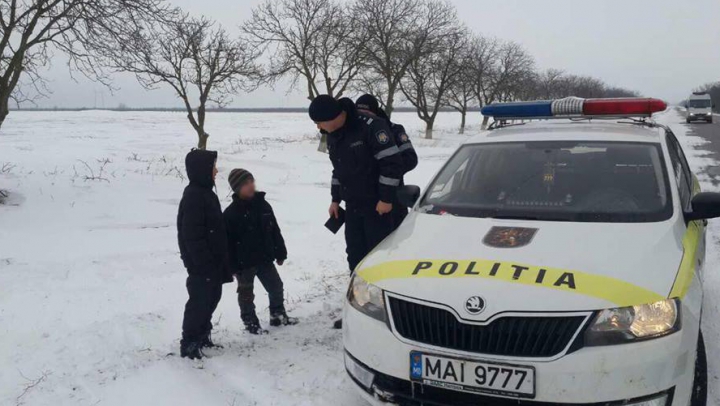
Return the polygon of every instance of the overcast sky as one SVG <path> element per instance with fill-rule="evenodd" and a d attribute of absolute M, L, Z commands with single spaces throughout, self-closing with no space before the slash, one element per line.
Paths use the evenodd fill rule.
<path fill-rule="evenodd" d="M 610 84 L 637 90 L 647 96 L 659 97 L 672 102 L 680 101 L 695 87 L 703 83 L 720 80 L 720 0 L 453 0 L 463 21 L 475 31 L 486 35 L 519 42 L 535 57 L 540 68 L 559 68 L 571 73 L 596 76 Z M 167 89 L 147 91 L 140 87 L 132 76 L 118 75 L 116 85 L 121 89 L 113 94 L 100 85 L 78 78 L 78 83 L 72 80 L 62 59 L 58 58 L 49 71 L 51 95 L 38 103 L 45 107 L 115 107 L 122 103 L 132 107 L 171 106 L 180 107 L 179 100 Z M 216 20 L 235 32 L 239 24 L 250 16 L 251 9 L 262 0 L 173 0 L 175 4 L 194 14 L 203 14 Z M 299 92 L 289 93 L 285 87 L 279 86 L 275 89 L 262 89 L 248 95 L 238 95 L 231 105 L 239 107 L 303 107 L 308 103 Z"/>

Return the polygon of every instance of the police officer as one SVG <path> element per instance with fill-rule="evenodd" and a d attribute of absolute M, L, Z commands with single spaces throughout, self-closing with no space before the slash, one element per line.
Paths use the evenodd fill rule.
<path fill-rule="evenodd" d="M 328 212 L 336 219 L 339 215 L 339 206 L 342 201 L 346 202 L 345 234 L 347 249 L 347 258 L 350 270 L 354 270 L 362 259 L 379 243 L 394 230 L 394 218 L 391 213 L 396 199 L 396 189 L 400 185 L 403 165 L 398 147 L 386 121 L 357 111 L 349 98 L 339 101 L 328 95 L 321 95 L 314 99 L 309 108 L 309 114 L 320 130 L 328 134 L 328 148 L 333 168 L 331 188 L 332 202 Z"/>
<path fill-rule="evenodd" d="M 399 150 L 401 158 L 403 162 L 402 173 L 403 176 L 417 167 L 418 163 L 418 157 L 404 127 L 400 124 L 392 123 L 384 110 L 380 108 L 378 99 L 374 96 L 369 94 L 365 94 L 357 99 L 356 104 L 357 109 L 361 113 L 380 118 L 386 121 L 390 127 L 392 133 Z M 400 205 L 396 203 L 393 212 L 396 227 L 400 225 L 408 213 L 408 208 Z M 404 180 L 401 176 L 401 185 L 404 185 Z"/>

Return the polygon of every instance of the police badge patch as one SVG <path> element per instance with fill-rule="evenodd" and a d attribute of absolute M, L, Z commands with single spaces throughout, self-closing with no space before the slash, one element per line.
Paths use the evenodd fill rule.
<path fill-rule="evenodd" d="M 483 239 L 483 243 L 489 246 L 499 248 L 517 248 L 525 246 L 531 242 L 538 230 L 539 229 L 533 228 L 507 227 L 492 227 Z"/>
<path fill-rule="evenodd" d="M 376 134 L 376 137 L 379 143 L 383 145 L 388 143 L 390 139 L 388 135 L 387 135 L 385 131 L 381 131 Z"/>

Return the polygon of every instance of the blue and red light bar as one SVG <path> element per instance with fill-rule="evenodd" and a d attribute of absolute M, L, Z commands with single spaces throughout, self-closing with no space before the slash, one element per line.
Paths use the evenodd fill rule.
<path fill-rule="evenodd" d="M 508 103 L 496 103 L 485 106 L 481 111 L 484 116 L 502 120 L 511 119 L 523 119 L 536 118 L 541 119 L 562 118 L 625 117 L 649 117 L 654 113 L 666 110 L 667 105 L 663 100 L 647 98 L 585 99 L 570 96 L 569 98 L 547 101 L 516 102 Z"/>

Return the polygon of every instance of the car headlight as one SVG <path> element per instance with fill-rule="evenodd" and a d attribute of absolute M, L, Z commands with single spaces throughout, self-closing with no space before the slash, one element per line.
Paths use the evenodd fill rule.
<path fill-rule="evenodd" d="M 585 333 L 585 344 L 589 346 L 611 345 L 665 336 L 680 329 L 680 315 L 678 301 L 673 298 L 653 303 L 605 310 L 599 312 Z"/>
<path fill-rule="evenodd" d="M 352 279 L 348 293 L 348 301 L 354 308 L 368 316 L 380 321 L 386 322 L 386 316 L 383 290 L 376 286 L 368 283 L 358 275 L 354 275 Z"/>

